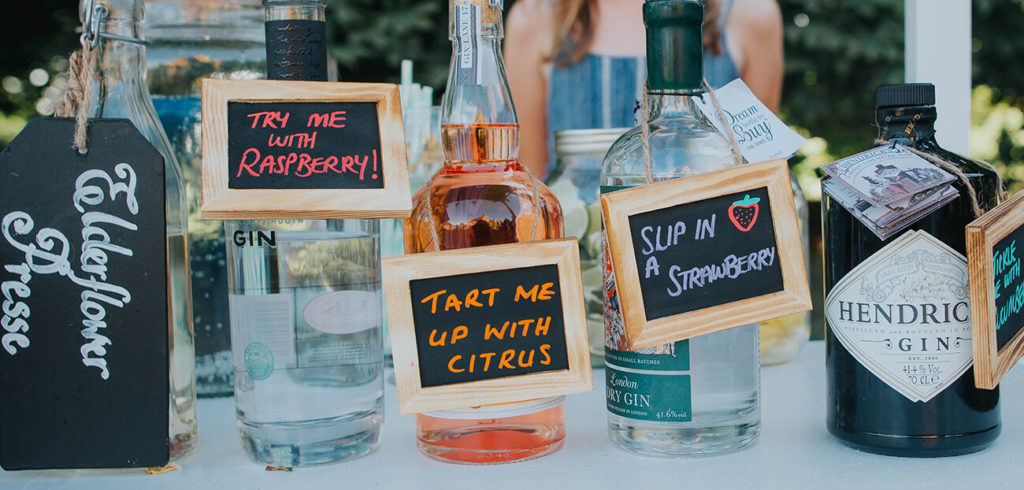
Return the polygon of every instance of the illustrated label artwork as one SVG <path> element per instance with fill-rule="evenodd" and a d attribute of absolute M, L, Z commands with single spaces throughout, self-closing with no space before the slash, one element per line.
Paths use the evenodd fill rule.
<path fill-rule="evenodd" d="M 168 317 L 166 253 L 169 240 L 182 247 L 185 234 L 168 232 L 165 224 L 163 159 L 128 120 L 90 120 L 87 155 L 80 155 L 72 146 L 75 123 L 70 119 L 36 118 L 0 155 L 0 288 L 3 298 L 0 338 L 0 463 L 5 469 L 86 468 L 160 466 L 168 461 Z"/>
<path fill-rule="evenodd" d="M 384 179 L 381 164 L 381 143 L 378 124 L 377 104 L 373 102 L 250 102 L 228 101 L 228 187 L 232 189 L 384 189 Z"/>
<path fill-rule="evenodd" d="M 425 388 L 474 381 L 569 369 L 559 278 L 556 264 L 492 271 L 410 281 L 421 385 Z"/>
<path fill-rule="evenodd" d="M 629 220 L 644 306 L 648 321 L 780 291 L 784 288 L 767 188 L 757 188 L 748 191 L 725 195 L 630 216 Z"/>
<path fill-rule="evenodd" d="M 912 231 L 904 234 L 852 270 L 835 286 L 826 299 L 826 316 L 828 325 L 845 348 L 865 367 L 894 389 L 913 401 L 927 402 L 960 377 L 971 365 L 973 360 L 967 265 L 964 257 L 924 231 Z"/>
<path fill-rule="evenodd" d="M 1024 280 L 1021 269 L 1021 256 L 1024 251 L 1017 247 L 1024 247 L 1024 228 L 1018 228 L 998 242 L 993 248 L 994 295 L 996 310 L 996 328 L 997 348 L 1002 349 L 1024 326 Z"/>

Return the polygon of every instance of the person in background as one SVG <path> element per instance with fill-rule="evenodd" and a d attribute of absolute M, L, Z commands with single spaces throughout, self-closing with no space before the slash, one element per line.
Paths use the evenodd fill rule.
<path fill-rule="evenodd" d="M 519 0 L 511 7 L 506 24 L 505 57 L 510 88 L 518 114 L 521 130 L 520 160 L 537 176 L 545 176 L 554 165 L 553 134 L 558 130 L 627 127 L 635 126 L 634 111 L 643 92 L 646 75 L 645 52 L 645 31 L 640 0 Z M 783 70 L 783 48 L 781 12 L 775 0 L 705 0 L 706 12 L 704 27 L 704 72 L 709 84 L 718 88 L 739 76 L 769 109 L 777 111 L 781 94 Z"/>

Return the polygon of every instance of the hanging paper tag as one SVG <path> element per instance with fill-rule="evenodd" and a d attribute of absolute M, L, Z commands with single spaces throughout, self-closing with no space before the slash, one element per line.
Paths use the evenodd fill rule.
<path fill-rule="evenodd" d="M 0 154 L 0 289 L 4 297 L 0 364 L 0 465 L 8 469 L 149 467 L 166 465 L 169 456 L 168 287 L 182 288 L 182 284 L 168 284 L 166 249 L 171 239 L 184 243 L 184 232 L 172 236 L 166 228 L 164 203 L 165 187 L 163 158 L 128 120 L 92 120 L 88 127 L 88 152 L 84 156 L 73 148 L 74 119 L 36 118 Z"/>
<path fill-rule="evenodd" d="M 709 95 L 696 99 L 697 105 L 707 118 L 725 135 L 729 129 L 733 132 L 742 155 L 749 162 L 758 162 L 780 158 L 790 158 L 807 140 L 786 125 L 754 95 L 741 79 L 737 79 L 714 91 L 728 125 L 728 130 L 723 124 Z"/>
<path fill-rule="evenodd" d="M 475 85 L 480 83 L 479 75 L 480 71 L 478 40 L 481 32 L 481 9 L 479 5 L 468 3 L 463 3 L 454 5 L 456 34 L 459 40 L 458 67 L 456 71 L 456 85 Z"/>

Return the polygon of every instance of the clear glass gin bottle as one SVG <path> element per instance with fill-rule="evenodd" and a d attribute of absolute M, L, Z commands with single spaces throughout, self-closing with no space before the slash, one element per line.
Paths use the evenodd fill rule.
<path fill-rule="evenodd" d="M 412 217 L 405 224 L 407 254 L 562 237 L 562 217 L 558 201 L 543 183 L 536 181 L 539 206 L 534 207 L 534 182 L 518 160 L 518 121 L 509 92 L 499 45 L 503 34 L 501 1 L 489 0 L 450 0 L 450 38 L 454 41 L 451 68 L 442 107 L 442 146 L 445 164 L 414 197 Z M 443 461 L 468 464 L 508 463 L 536 458 L 558 450 L 565 438 L 564 396 L 499 405 L 417 415 L 417 443 L 422 453 Z M 435 243 L 430 228 L 434 226 L 440 243 Z"/>
<path fill-rule="evenodd" d="M 198 431 L 196 418 L 195 359 L 189 278 L 185 192 L 181 170 L 154 109 L 146 84 L 146 49 L 139 32 L 139 25 L 143 18 L 142 0 L 81 0 L 80 11 L 84 21 L 90 8 L 98 22 L 99 50 L 96 75 L 89 96 L 90 118 L 128 118 L 165 159 L 165 209 L 167 228 L 167 255 L 170 341 L 170 456 L 173 461 L 195 449 L 198 442 Z"/>
<path fill-rule="evenodd" d="M 760 429 L 758 325 L 750 325 L 630 353 L 623 346 L 623 327 L 617 292 L 606 247 L 605 258 L 606 387 L 610 439 L 622 448 L 643 454 L 666 456 L 711 454 L 740 449 L 756 441 Z M 654 181 L 663 181 L 725 168 L 737 164 L 727 141 L 696 108 L 694 97 L 703 97 L 701 27 L 704 11 L 703 4 L 694 0 L 645 1 L 642 9 L 647 30 L 648 110 L 641 124 L 648 124 L 650 163 Z M 601 170 L 601 191 L 608 192 L 646 184 L 646 176 L 642 126 L 626 132 L 608 151 Z"/>
<path fill-rule="evenodd" d="M 349 459 L 369 453 L 378 446 L 383 418 L 382 308 L 378 220 L 353 220 L 275 220 L 226 222 L 231 337 L 238 427 L 244 449 L 257 462 L 278 466 L 314 465 Z M 265 0 L 268 79 L 323 81 L 327 79 L 324 27 L 325 0 Z"/>

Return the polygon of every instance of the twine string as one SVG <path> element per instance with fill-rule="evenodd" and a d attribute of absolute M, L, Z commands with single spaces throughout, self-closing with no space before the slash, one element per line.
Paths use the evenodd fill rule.
<path fill-rule="evenodd" d="M 96 76 L 96 66 L 97 54 L 95 49 L 91 49 L 87 43 L 83 40 L 83 47 L 70 55 L 67 76 L 67 87 L 64 96 L 57 106 L 55 112 L 55 116 L 75 118 L 76 122 L 74 137 L 74 145 L 79 153 L 84 154 L 88 152 L 87 141 L 87 127 L 90 110 L 90 98 L 93 82 Z"/>
<path fill-rule="evenodd" d="M 650 153 L 649 139 L 651 134 L 649 120 L 649 94 L 646 90 L 641 99 L 640 105 L 641 115 L 641 142 L 645 174 L 645 184 L 651 184 L 654 182 L 654 175 Z M 705 90 L 709 95 L 717 115 L 722 123 L 730 143 L 730 150 L 734 158 L 737 165 L 743 165 L 743 157 L 736 138 L 725 117 L 724 112 L 717 99 L 715 92 L 706 79 L 702 79 L 702 83 Z"/>
<path fill-rule="evenodd" d="M 645 177 L 645 184 L 653 184 L 654 178 L 650 154 L 649 140 L 650 136 L 649 107 L 649 94 L 645 90 L 641 100 L 641 143 L 644 161 Z M 648 84 L 645 79 L 645 86 Z"/>
<path fill-rule="evenodd" d="M 703 87 L 708 94 L 716 111 L 718 117 L 725 129 L 725 133 L 728 137 L 734 158 L 737 165 L 741 165 L 744 163 L 741 151 L 734 133 L 727 120 L 717 98 L 714 90 L 705 78 L 702 81 Z"/>

